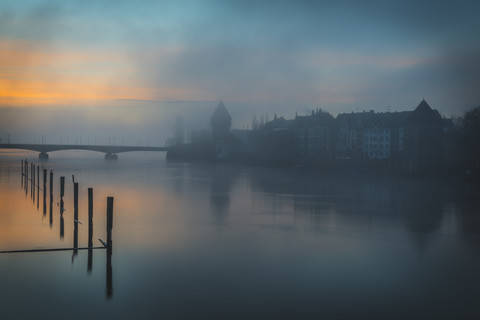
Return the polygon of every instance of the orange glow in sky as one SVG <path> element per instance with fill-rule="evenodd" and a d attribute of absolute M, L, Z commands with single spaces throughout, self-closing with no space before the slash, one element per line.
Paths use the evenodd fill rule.
<path fill-rule="evenodd" d="M 135 83 L 136 75 L 126 56 L 119 53 L 81 51 L 81 53 L 62 50 L 47 50 L 40 48 L 31 42 L 22 41 L 0 40 L 0 105 L 7 106 L 34 105 L 81 105 L 93 103 L 100 101 L 120 99 L 151 99 L 155 92 Z"/>

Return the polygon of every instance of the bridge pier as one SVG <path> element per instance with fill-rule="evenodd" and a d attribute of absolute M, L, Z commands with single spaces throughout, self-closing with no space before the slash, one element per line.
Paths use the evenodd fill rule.
<path fill-rule="evenodd" d="M 42 160 L 47 160 L 49 159 L 49 155 L 45 152 L 41 152 L 39 155 L 39 159 Z"/>
<path fill-rule="evenodd" d="M 105 156 L 105 160 L 118 160 L 118 155 L 114 153 L 106 153 Z"/>

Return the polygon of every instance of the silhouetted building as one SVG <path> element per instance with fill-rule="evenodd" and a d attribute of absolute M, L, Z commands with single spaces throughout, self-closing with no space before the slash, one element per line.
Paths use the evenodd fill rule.
<path fill-rule="evenodd" d="M 336 158 L 343 159 L 362 159 L 364 155 L 363 151 L 364 135 L 364 125 L 366 118 L 370 114 L 362 113 L 352 113 L 348 114 L 339 114 L 336 119 L 336 122 L 338 130 L 337 142 L 335 148 Z"/>
<path fill-rule="evenodd" d="M 255 142 L 256 155 L 260 161 L 271 163 L 291 163 L 295 154 L 294 131 L 294 120 L 287 120 L 282 117 L 277 117 L 276 114 L 272 121 L 265 123 L 262 129 L 252 131 L 252 137 Z"/>
<path fill-rule="evenodd" d="M 231 122 L 231 117 L 224 105 L 221 101 L 213 113 L 210 120 L 213 136 L 216 141 L 223 140 L 227 139 L 230 134 Z"/>
<path fill-rule="evenodd" d="M 336 157 L 340 159 L 364 159 L 369 160 L 380 159 L 394 159 L 398 158 L 403 149 L 404 127 L 406 118 L 412 113 L 410 111 L 402 112 L 397 112 L 375 113 L 371 111 L 367 112 L 346 114 L 341 114 L 337 116 L 337 123 L 339 130 L 338 138 L 336 146 Z"/>
<path fill-rule="evenodd" d="M 334 140 L 335 118 L 328 113 L 317 109 L 316 112 L 312 110 L 312 114 L 308 116 L 296 116 L 295 121 L 295 131 L 294 131 L 296 147 L 296 153 L 297 159 L 304 161 L 315 161 L 327 159 L 334 155 Z"/>
<path fill-rule="evenodd" d="M 423 100 L 406 120 L 405 126 L 404 149 L 402 155 L 402 166 L 405 172 L 410 173 L 430 173 L 438 171 L 443 165 L 442 153 L 443 131 L 443 122 L 441 117 L 437 110 L 432 110 L 425 100 Z"/>
<path fill-rule="evenodd" d="M 437 110 L 432 110 L 424 99 L 413 111 L 376 113 L 372 111 L 337 115 L 336 119 L 328 113 L 318 109 L 308 116 L 296 116 L 291 120 L 275 116 L 273 120 L 255 126 L 255 130 L 238 130 L 230 131 L 232 120 L 223 102 L 219 103 L 210 119 L 211 131 L 192 132 L 192 144 L 186 144 L 169 152 L 170 155 L 181 158 L 200 159 L 235 160 L 273 164 L 305 164 L 328 168 L 349 169 L 362 168 L 366 170 L 402 171 L 406 173 L 433 173 L 448 164 L 447 157 L 453 149 L 455 139 L 448 135 L 455 130 L 451 119 L 442 119 Z M 181 131 L 176 136 L 183 138 Z M 177 147 L 181 139 L 177 139 Z"/>

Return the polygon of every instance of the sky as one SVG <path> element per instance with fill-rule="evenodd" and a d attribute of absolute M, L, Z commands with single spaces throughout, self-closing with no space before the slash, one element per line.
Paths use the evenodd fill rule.
<path fill-rule="evenodd" d="M 379 112 L 413 110 L 423 98 L 444 116 L 457 116 L 480 104 L 480 23 L 477 16 L 480 9 L 479 1 L 430 1 L 408 0 L 399 1 L 353 0 L 325 1 L 244 0 L 106 1 L 73 0 L 55 1 L 24 0 L 12 1 L 0 0 L 0 134 L 34 138 L 44 134 L 55 142 L 68 136 L 125 136 L 136 140 L 148 137 L 160 145 L 172 133 L 175 116 L 182 115 L 191 129 L 208 126 L 208 119 L 219 101 L 223 101 L 232 115 L 234 128 L 246 128 L 254 115 L 294 117 L 295 113 L 304 114 L 318 107 L 335 115 L 345 112 L 372 110 Z"/>

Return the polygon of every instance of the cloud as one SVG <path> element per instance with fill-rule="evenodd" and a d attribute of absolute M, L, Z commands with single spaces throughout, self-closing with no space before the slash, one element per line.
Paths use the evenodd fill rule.
<path fill-rule="evenodd" d="M 447 109 L 455 104 L 476 106 L 477 68 L 475 56 L 480 50 L 479 34 L 480 22 L 475 17 L 479 4 L 473 1 L 439 2 L 406 0 L 397 2 L 373 0 L 359 1 L 227 1 L 223 0 L 191 1 L 142 1 L 46 1 L 16 2 L 0 7 L 0 47 L 7 40 L 15 41 L 18 50 L 0 51 L 0 80 L 10 78 L 10 97 L 6 94 L 0 96 L 4 105 L 14 104 L 14 92 L 19 98 L 29 88 L 31 97 L 24 105 L 38 103 L 77 108 L 84 105 L 117 106 L 120 111 L 123 103 L 161 105 L 164 114 L 172 114 L 183 103 L 190 106 L 197 104 L 201 108 L 221 98 L 250 116 L 256 107 L 272 114 L 279 109 L 283 111 L 320 106 L 334 113 L 353 109 L 359 106 L 383 109 L 385 105 L 409 107 L 425 96 L 438 101 L 438 106 Z M 232 111 L 239 117 L 248 118 L 240 112 Z"/>

